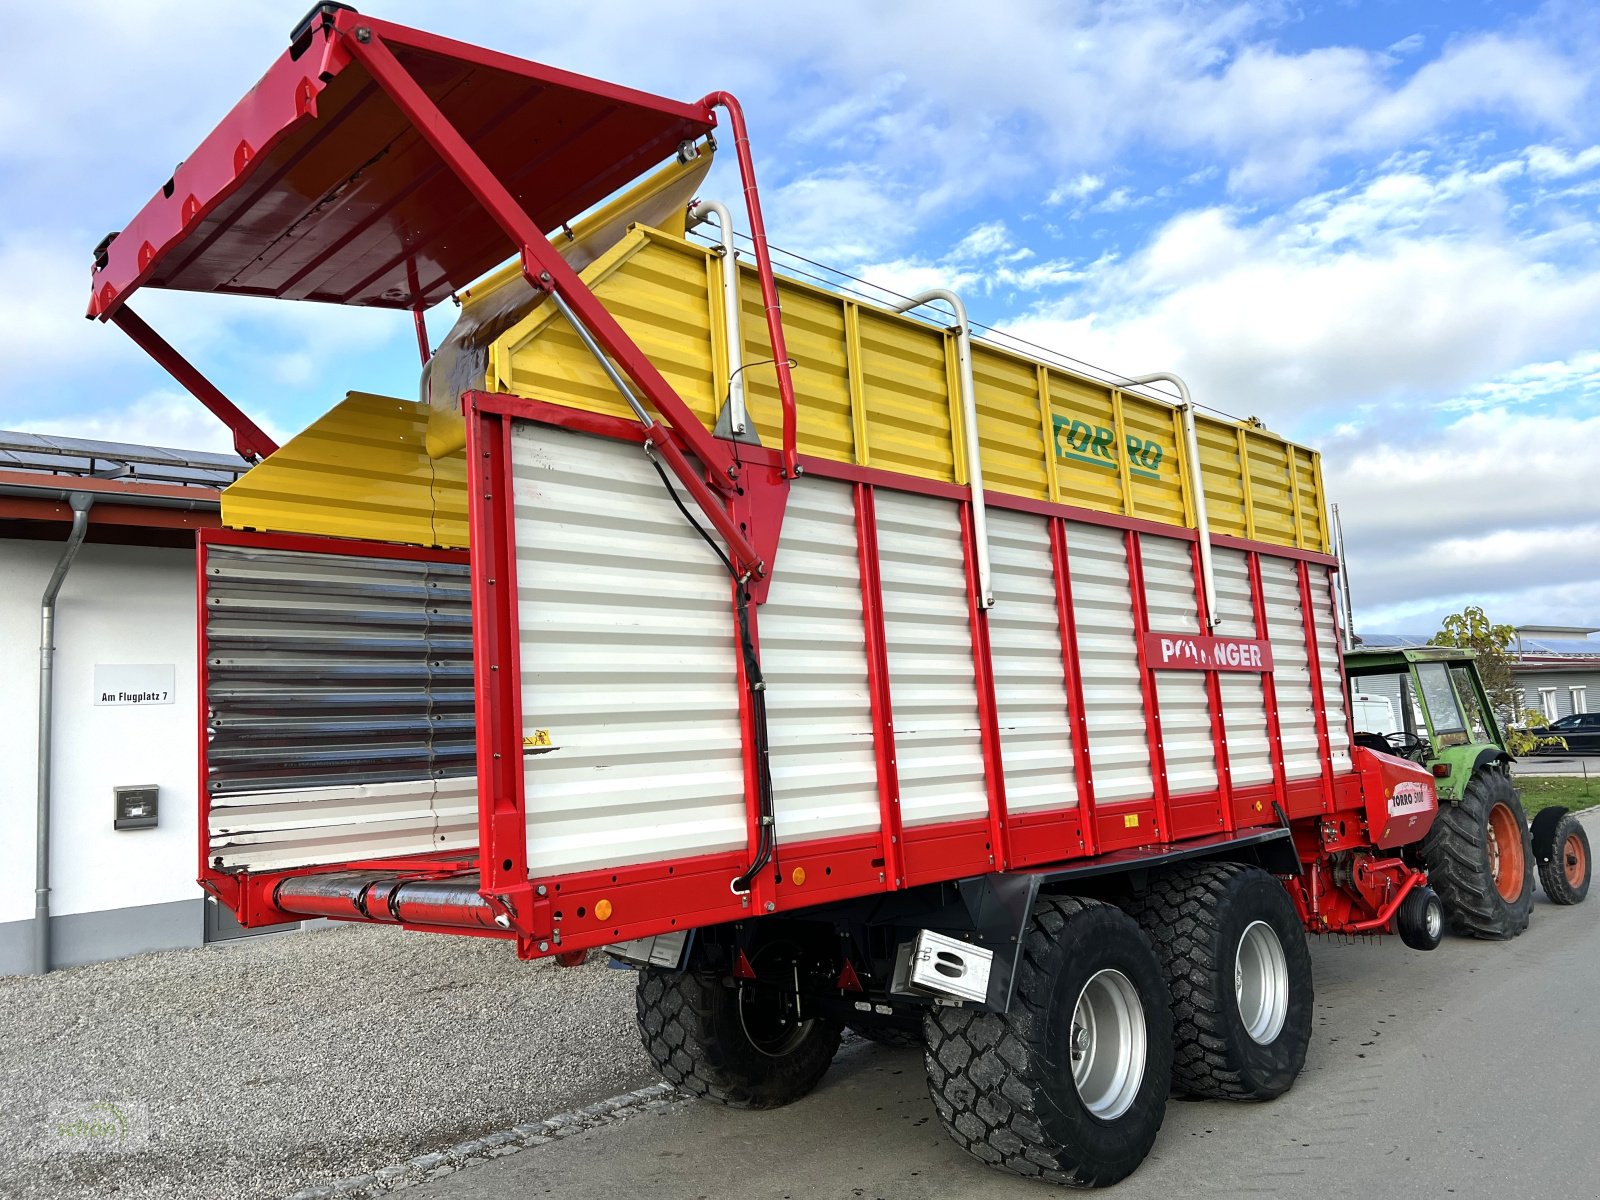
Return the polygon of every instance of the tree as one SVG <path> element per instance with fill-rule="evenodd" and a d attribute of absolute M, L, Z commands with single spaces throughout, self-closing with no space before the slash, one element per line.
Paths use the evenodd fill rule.
<path fill-rule="evenodd" d="M 1430 645 L 1465 648 L 1476 652 L 1476 666 L 1491 706 L 1498 715 L 1511 753 L 1519 756 L 1531 753 L 1540 746 L 1565 743 L 1560 739 L 1527 732 L 1529 726 L 1544 724 L 1544 714 L 1523 708 L 1512 671 L 1515 631 L 1512 626 L 1492 623 L 1480 606 L 1468 606 L 1462 612 L 1445 617 L 1439 632 L 1430 639 Z"/>
<path fill-rule="evenodd" d="M 1519 713 L 1521 709 L 1512 670 L 1515 630 L 1511 625 L 1492 623 L 1480 606 L 1468 606 L 1461 612 L 1445 617 L 1439 632 L 1432 637 L 1429 644 L 1469 649 L 1476 652 L 1476 666 L 1491 705 L 1498 713 Z"/>

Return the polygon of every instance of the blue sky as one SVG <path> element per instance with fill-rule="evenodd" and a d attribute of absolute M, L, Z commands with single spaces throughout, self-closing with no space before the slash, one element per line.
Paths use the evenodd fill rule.
<path fill-rule="evenodd" d="M 1588 3 L 1198 3 L 833 4 L 732 6 L 727 16 L 676 4 L 522 5 L 368 1 L 367 11 L 684 99 L 726 86 L 748 109 L 774 241 L 901 291 L 940 283 L 963 291 L 974 317 L 1115 371 L 1179 370 L 1202 400 L 1323 449 L 1328 483 L 1346 518 L 1359 627 L 1424 629 L 1462 603 L 1484 603 L 1499 621 L 1600 624 L 1600 534 L 1593 457 L 1600 431 L 1600 11 Z M 276 55 L 307 1 L 197 6 L 154 1 L 33 5 L 8 19 L 16 43 L 36 48 L 0 79 L 0 426 L 188 446 L 225 447 L 226 435 L 117 332 L 82 320 L 91 246 L 126 220 Z M 272 431 L 289 434 L 355 388 L 412 395 L 417 367 L 409 322 L 391 315 L 204 297 L 149 295 L 140 309 Z M 708 193 L 738 194 L 722 163 Z"/>

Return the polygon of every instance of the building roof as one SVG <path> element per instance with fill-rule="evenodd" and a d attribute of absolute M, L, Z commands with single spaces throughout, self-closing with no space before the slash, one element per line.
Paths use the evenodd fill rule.
<path fill-rule="evenodd" d="M 1600 639 L 1580 637 L 1536 637 L 1520 634 L 1511 647 L 1518 666 L 1548 665 L 1551 660 L 1563 662 L 1600 662 Z M 1427 646 L 1431 635 L 1411 633 L 1357 634 L 1361 650 L 1400 650 Z M 1553 629 L 1548 626 L 1539 627 L 1525 626 L 1528 631 Z"/>
<path fill-rule="evenodd" d="M 127 482 L 157 483 L 219 491 L 249 469 L 249 463 L 235 455 L 0 430 L 0 471 L 19 471 L 55 477 L 97 478 Z"/>
<path fill-rule="evenodd" d="M 193 545 L 194 530 L 218 525 L 221 491 L 249 469 L 249 463 L 235 455 L 0 430 L 0 538 L 59 540 L 63 535 L 61 526 L 73 520 L 69 499 L 74 492 L 92 496 L 88 541 L 178 546 Z"/>

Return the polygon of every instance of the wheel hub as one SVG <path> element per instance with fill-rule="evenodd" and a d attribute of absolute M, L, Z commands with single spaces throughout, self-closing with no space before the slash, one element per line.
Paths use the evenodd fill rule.
<path fill-rule="evenodd" d="M 1515 902 L 1523 892 L 1524 879 L 1523 843 L 1520 823 L 1506 804 L 1497 802 L 1490 810 L 1486 824 L 1486 842 L 1491 878 L 1501 897 L 1508 902 Z"/>
<path fill-rule="evenodd" d="M 1146 1025 L 1143 1008 L 1136 989 L 1125 974 L 1109 967 L 1091 976 L 1080 992 L 1071 1019 L 1069 1036 L 1073 1081 L 1082 1102 L 1092 1115 L 1107 1122 L 1123 1115 L 1133 1103 L 1144 1077 L 1147 1053 Z"/>
<path fill-rule="evenodd" d="M 1266 922 L 1254 921 L 1246 928 L 1237 947 L 1234 972 L 1236 1004 L 1246 1032 L 1256 1044 L 1269 1045 L 1278 1037 L 1286 1021 L 1289 995 L 1288 969 L 1287 960 L 1277 933 Z"/>
<path fill-rule="evenodd" d="M 1574 833 L 1566 839 L 1562 849 L 1562 861 L 1564 873 L 1569 886 L 1575 888 L 1581 887 L 1587 874 L 1587 858 L 1582 840 Z"/>

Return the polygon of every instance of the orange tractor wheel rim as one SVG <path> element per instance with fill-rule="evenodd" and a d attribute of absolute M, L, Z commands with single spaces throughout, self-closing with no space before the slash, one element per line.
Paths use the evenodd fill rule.
<path fill-rule="evenodd" d="M 1495 804 L 1490 811 L 1487 823 L 1487 837 L 1491 875 L 1501 897 L 1508 901 L 1516 901 L 1523 891 L 1525 865 L 1520 824 L 1506 804 Z"/>
<path fill-rule="evenodd" d="M 1587 875 L 1587 857 L 1582 839 L 1575 834 L 1567 838 L 1562 848 L 1562 860 L 1564 873 L 1569 886 L 1576 888 L 1582 885 Z"/>

